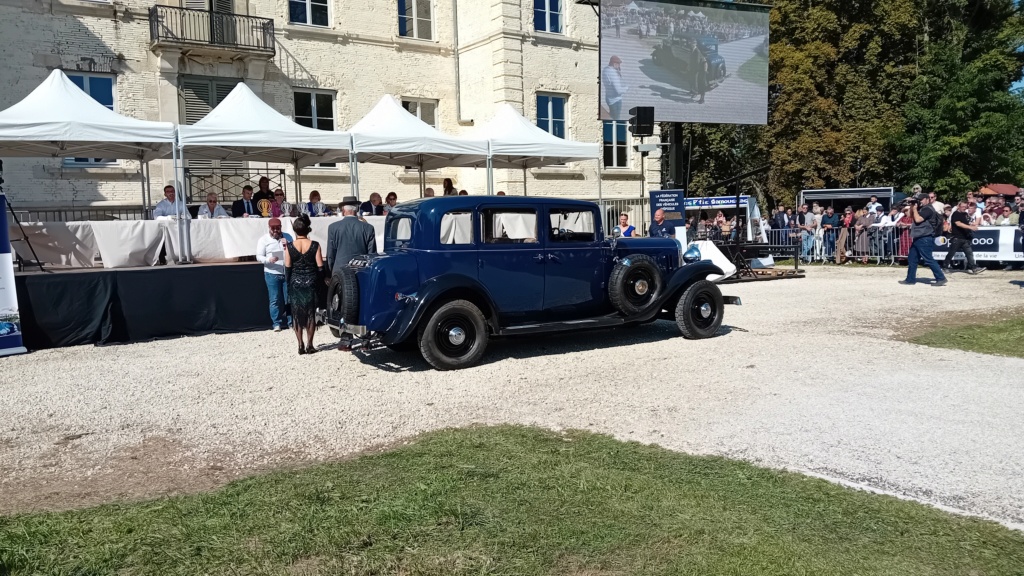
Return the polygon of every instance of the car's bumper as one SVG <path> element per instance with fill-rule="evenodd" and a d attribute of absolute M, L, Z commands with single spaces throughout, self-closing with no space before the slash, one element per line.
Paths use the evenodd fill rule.
<path fill-rule="evenodd" d="M 742 304 L 740 297 L 736 296 L 723 296 L 723 303 L 727 305 L 736 305 L 738 306 Z"/>

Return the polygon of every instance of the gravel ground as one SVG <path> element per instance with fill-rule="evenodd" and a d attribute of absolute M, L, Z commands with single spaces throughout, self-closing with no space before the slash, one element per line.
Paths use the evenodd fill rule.
<path fill-rule="evenodd" d="M 956 273 L 945 288 L 897 285 L 903 269 L 833 268 L 810 269 L 807 279 L 726 286 L 725 293 L 742 296 L 744 306 L 727 308 L 724 334 L 706 341 L 683 341 L 673 323 L 661 322 L 638 328 L 492 343 L 483 365 L 458 372 L 433 372 L 419 357 L 383 350 L 364 355 L 327 350 L 311 357 L 297 357 L 292 334 L 267 332 L 197 337 L 133 345 L 52 350 L 0 360 L 0 512 L 62 508 L 205 489 L 258 470 L 335 459 L 434 429 L 473 424 L 520 423 L 555 428 L 582 428 L 689 452 L 723 455 L 858 483 L 1012 523 L 1024 523 L 1024 360 L 918 347 L 897 340 L 910 322 L 919 328 L 946 322 L 1007 317 L 1007 306 L 1024 306 L 1024 273 L 990 272 L 975 278 Z M 317 336 L 325 347 L 333 342 L 326 329 Z"/>

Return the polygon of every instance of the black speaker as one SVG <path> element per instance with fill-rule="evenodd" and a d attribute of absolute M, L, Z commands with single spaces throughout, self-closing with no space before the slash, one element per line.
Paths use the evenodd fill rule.
<path fill-rule="evenodd" d="M 629 130 L 634 136 L 641 137 L 646 137 L 653 136 L 654 124 L 654 107 L 642 106 L 632 108 L 628 111 L 630 115 L 629 122 Z"/>

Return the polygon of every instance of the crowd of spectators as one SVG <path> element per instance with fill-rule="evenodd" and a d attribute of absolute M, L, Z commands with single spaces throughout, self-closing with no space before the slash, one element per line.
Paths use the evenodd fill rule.
<path fill-rule="evenodd" d="M 895 260 L 905 258 L 909 250 L 911 221 L 908 204 L 900 204 L 886 208 L 874 196 L 863 206 L 847 205 L 840 212 L 831 205 L 823 206 L 817 202 L 801 205 L 794 214 L 793 209 L 780 204 L 758 224 L 766 232 L 769 244 L 778 245 L 800 244 L 800 258 L 806 262 L 817 260 L 842 264 L 854 261 L 866 263 L 872 258 Z M 1002 196 L 985 196 L 968 193 L 963 203 L 965 214 L 959 218 L 974 229 L 1008 226 L 1024 228 L 1024 219 L 1020 216 L 1024 208 L 1024 201 L 1020 192 L 1010 200 Z M 942 235 L 948 239 L 957 237 L 961 232 L 954 226 L 954 216 L 958 209 L 956 205 L 947 205 L 938 200 L 933 191 L 928 194 L 932 208 L 942 216 Z M 921 187 L 915 185 L 914 194 L 921 193 Z"/>
<path fill-rule="evenodd" d="M 630 27 L 641 39 L 651 37 L 681 37 L 685 35 L 707 35 L 716 37 L 720 42 L 728 42 L 745 38 L 764 35 L 768 33 L 767 27 L 749 24 L 717 22 L 702 13 L 696 13 L 691 10 L 681 9 L 629 9 L 625 6 L 615 10 L 605 10 L 609 12 L 603 16 L 603 27 L 616 29 L 616 36 L 620 35 L 622 27 Z"/>

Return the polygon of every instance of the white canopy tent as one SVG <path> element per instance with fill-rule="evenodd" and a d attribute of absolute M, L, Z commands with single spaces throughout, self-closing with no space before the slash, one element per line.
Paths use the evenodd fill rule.
<path fill-rule="evenodd" d="M 321 162 L 347 161 L 352 137 L 346 132 L 319 130 L 299 125 L 267 104 L 243 83 L 239 83 L 218 106 L 195 124 L 178 126 L 178 144 L 182 159 L 186 150 L 190 159 L 242 160 L 289 164 L 294 167 L 297 183 L 297 194 L 301 192 L 301 168 Z"/>
<path fill-rule="evenodd" d="M 171 123 L 140 120 L 118 114 L 95 100 L 79 88 L 61 70 L 54 70 L 45 81 L 18 103 L 0 112 L 0 155 L 12 157 L 80 157 L 139 160 L 144 162 L 169 156 L 174 139 L 175 126 Z"/>
<path fill-rule="evenodd" d="M 598 144 L 577 142 L 557 137 L 538 127 L 523 116 L 509 104 L 502 104 L 489 122 L 471 132 L 471 138 L 485 140 L 489 145 L 488 166 L 488 194 L 493 194 L 493 168 L 520 168 L 524 170 L 524 185 L 525 183 L 525 170 L 529 168 L 561 164 L 574 161 L 583 161 L 600 159 L 601 149 Z M 481 162 L 474 162 L 467 165 L 480 166 Z"/>
<path fill-rule="evenodd" d="M 149 161 L 172 155 L 175 141 L 175 127 L 172 123 L 140 120 L 116 113 L 94 99 L 77 86 L 60 70 L 54 70 L 42 83 L 23 99 L 0 113 L 0 156 L 15 157 L 43 157 L 58 158 L 79 157 L 113 159 L 131 159 L 140 161 L 142 206 L 148 209 Z"/>
<path fill-rule="evenodd" d="M 349 129 L 352 136 L 352 158 L 354 193 L 358 197 L 358 162 L 364 162 L 408 166 L 415 166 L 419 169 L 421 194 L 424 186 L 423 171 L 449 166 L 467 166 L 476 161 L 485 162 L 488 154 L 486 141 L 466 139 L 446 135 L 409 113 L 391 95 L 385 95 L 364 117 Z"/>

